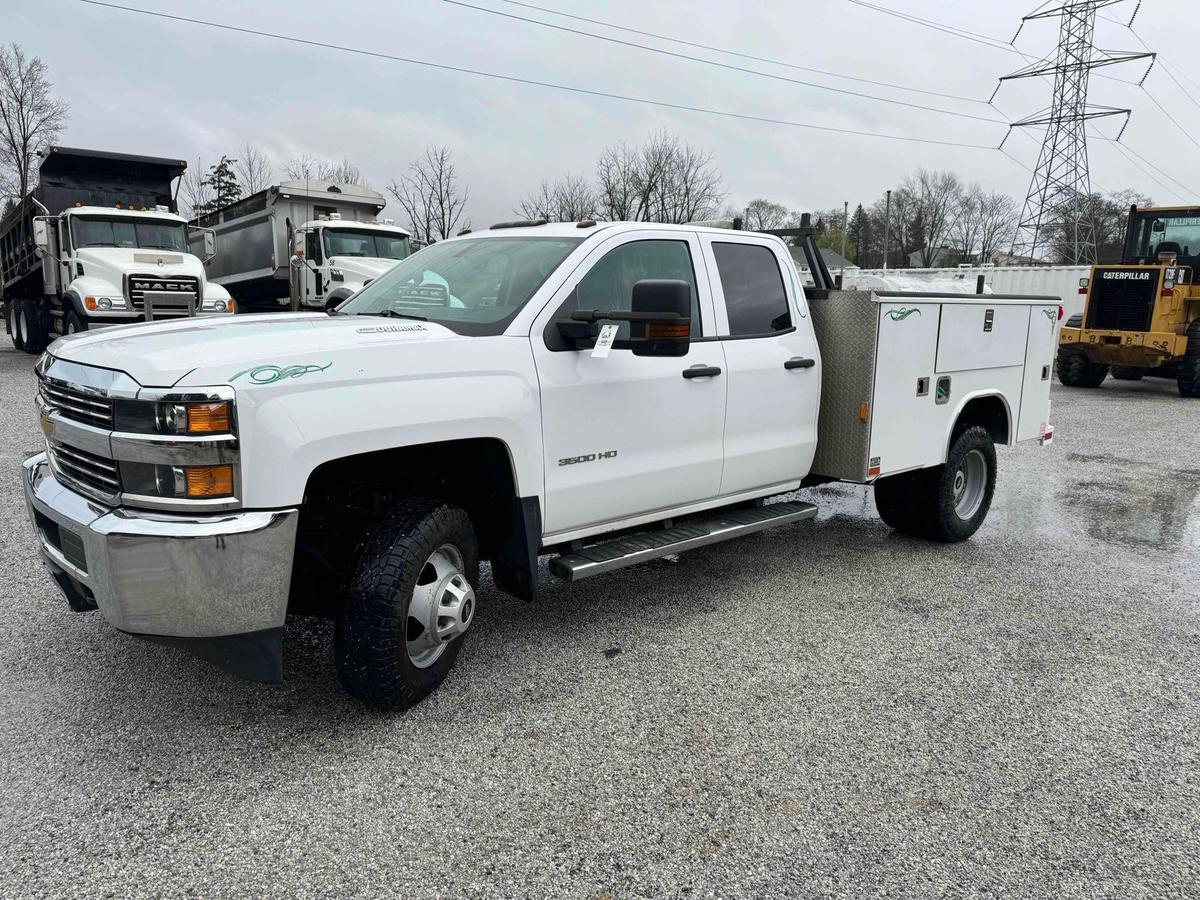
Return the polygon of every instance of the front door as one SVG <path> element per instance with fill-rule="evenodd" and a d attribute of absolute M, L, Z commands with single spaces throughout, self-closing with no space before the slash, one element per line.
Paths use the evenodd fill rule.
<path fill-rule="evenodd" d="M 818 348 L 806 307 L 781 244 L 777 240 L 740 235 L 736 239 L 704 238 L 705 259 L 712 277 L 720 340 L 724 351 L 728 377 L 728 399 L 725 436 L 725 462 L 720 492 L 725 496 L 799 482 L 809 470 L 815 453 L 820 392 Z"/>
<path fill-rule="evenodd" d="M 647 278 L 683 279 L 692 285 L 692 337 L 715 334 L 713 311 L 698 239 L 692 234 L 670 231 L 619 235 L 597 245 L 535 322 L 531 336 L 541 389 L 546 482 L 544 528 L 546 535 L 558 535 L 712 499 L 720 488 L 726 390 L 723 352 L 719 342 L 693 343 L 684 357 L 637 357 L 628 349 L 613 348 L 606 357 L 594 357 L 592 349 L 576 349 L 561 338 L 555 323 L 577 309 L 629 309 L 633 284 Z M 705 377 L 686 377 L 686 369 L 704 366 L 714 373 Z M 623 323 L 617 340 L 626 337 L 628 325 Z"/>

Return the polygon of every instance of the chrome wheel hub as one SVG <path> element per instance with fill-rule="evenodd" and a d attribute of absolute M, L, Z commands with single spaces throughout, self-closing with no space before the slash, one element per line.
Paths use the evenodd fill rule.
<path fill-rule="evenodd" d="M 965 456 L 954 473 L 953 484 L 953 496 L 956 513 L 961 519 L 968 520 L 976 514 L 982 504 L 987 484 L 987 464 L 982 452 L 978 450 L 971 450 Z"/>
<path fill-rule="evenodd" d="M 464 634 L 473 620 L 476 603 L 475 593 L 466 578 L 462 555 L 454 545 L 445 544 L 435 550 L 429 557 L 419 573 L 410 603 L 406 625 L 407 650 L 411 662 L 419 668 L 427 668 L 441 656 L 447 644 Z"/>

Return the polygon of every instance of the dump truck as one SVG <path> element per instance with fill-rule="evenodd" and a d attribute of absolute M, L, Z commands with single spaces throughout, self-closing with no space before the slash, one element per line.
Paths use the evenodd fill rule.
<path fill-rule="evenodd" d="M 282 679 L 283 625 L 288 614 L 328 616 L 336 621 L 335 658 L 348 692 L 373 706 L 403 709 L 432 691 L 446 677 L 476 616 L 481 560 L 490 563 L 489 585 L 531 601 L 539 591 L 539 555 L 551 556 L 549 573 L 569 583 L 815 517 L 816 505 L 789 495 L 800 487 L 839 480 L 872 486 L 882 520 L 899 532 L 945 544 L 969 539 L 987 517 L 997 480 L 997 447 L 1051 443 L 1050 384 L 1060 303 L 1049 297 L 836 290 L 820 262 L 820 287 L 805 290 L 787 246 L 776 236 L 693 226 L 587 222 L 509 224 L 436 243 L 398 264 L 332 312 L 245 316 L 202 329 L 164 322 L 117 342 L 79 335 L 55 343 L 36 366 L 44 450 L 24 462 L 24 495 L 47 569 L 73 609 L 99 611 L 116 629 L 184 646 L 236 674 L 268 682 Z M 626 589 L 661 592 L 660 573 L 647 567 Z M 861 552 L 923 552 L 906 544 L 883 546 L 882 530 Z"/>
<path fill-rule="evenodd" d="M 0 293 L 3 302 L 5 325 L 15 347 L 30 353 L 39 352 L 56 336 L 107 326 L 198 315 L 232 313 L 235 309 L 227 290 L 206 280 L 202 259 L 191 251 L 189 241 L 196 240 L 203 256 L 211 257 L 215 251 L 214 234 L 191 227 L 176 212 L 176 197 L 171 185 L 186 171 L 185 161 L 55 146 L 43 153 L 37 186 L 0 221 Z"/>
<path fill-rule="evenodd" d="M 332 309 L 412 253 L 409 232 L 387 219 L 378 218 L 386 202 L 382 194 L 362 185 L 311 179 L 282 182 L 195 219 L 196 224 L 214 229 L 223 252 L 209 263 L 209 276 L 231 292 L 242 311 L 259 312 Z"/>
<path fill-rule="evenodd" d="M 1117 380 L 1138 380 L 1147 375 L 1175 379 L 1181 396 L 1200 397 L 1200 285 L 1195 280 L 1200 261 L 1200 206 L 1139 209 L 1135 204 L 1130 211 L 1121 263 L 1095 266 L 1080 282 L 1079 292 L 1086 297 L 1083 313 L 1070 317 L 1060 332 L 1057 365 L 1059 382 L 1069 387 L 1098 388 L 1110 373 Z"/>

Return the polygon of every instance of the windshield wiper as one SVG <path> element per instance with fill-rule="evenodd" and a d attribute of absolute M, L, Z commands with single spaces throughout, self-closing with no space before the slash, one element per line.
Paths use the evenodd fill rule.
<path fill-rule="evenodd" d="M 78 249 L 81 249 L 93 247 L 117 247 L 118 245 L 113 242 L 103 242 L 97 241 L 78 245 Z"/>
<path fill-rule="evenodd" d="M 397 318 L 413 320 L 426 322 L 429 321 L 427 317 L 411 314 L 401 313 L 390 309 L 386 309 L 381 311 L 368 313 L 356 313 L 353 315 L 371 316 Z"/>

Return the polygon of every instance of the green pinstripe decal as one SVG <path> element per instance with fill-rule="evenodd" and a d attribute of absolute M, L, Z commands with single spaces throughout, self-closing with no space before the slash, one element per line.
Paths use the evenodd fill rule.
<path fill-rule="evenodd" d="M 911 308 L 903 307 L 888 310 L 887 316 L 894 321 L 902 321 L 914 314 L 921 315 L 921 310 L 918 308 Z"/>

